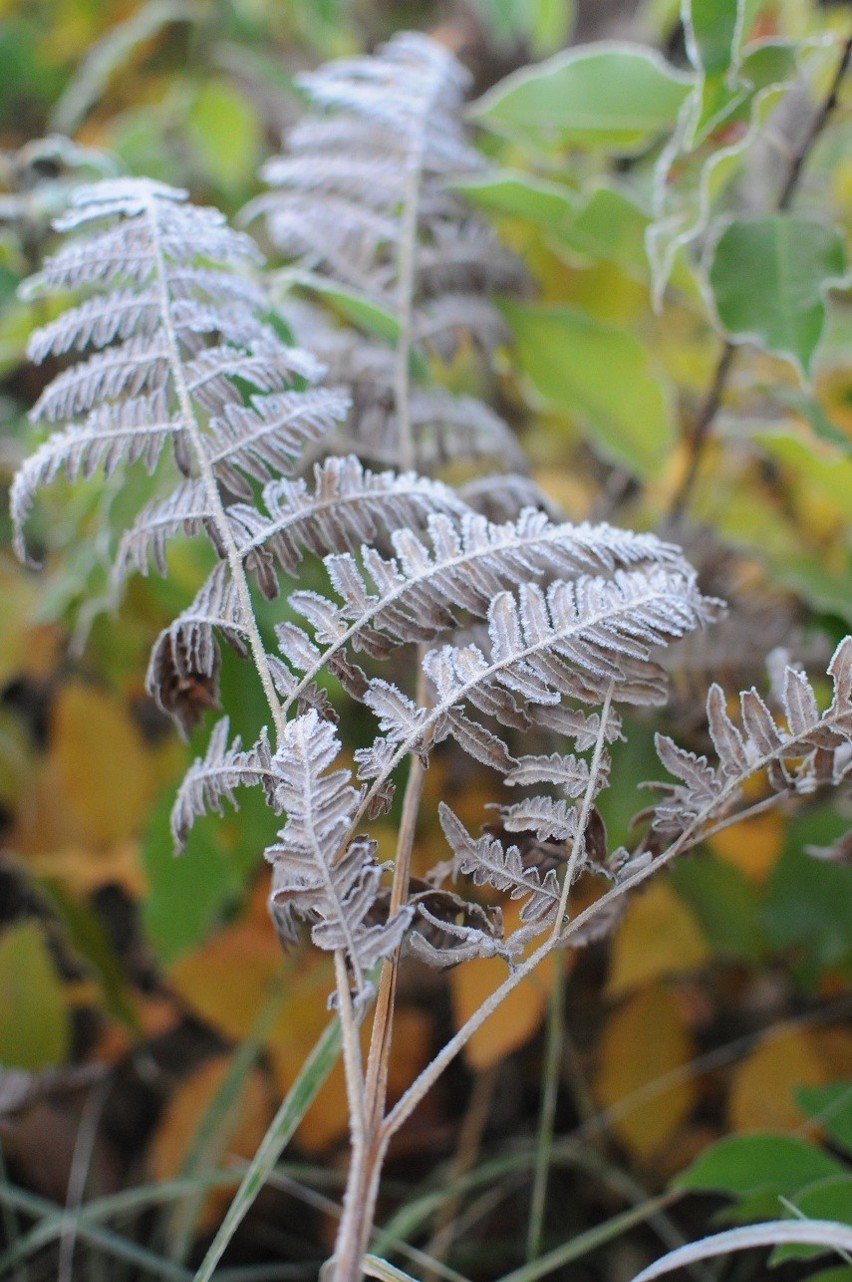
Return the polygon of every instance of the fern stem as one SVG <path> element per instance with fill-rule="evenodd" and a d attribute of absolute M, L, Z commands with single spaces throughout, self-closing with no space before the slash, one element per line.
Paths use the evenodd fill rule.
<path fill-rule="evenodd" d="M 159 230 L 155 200 L 149 193 L 145 202 L 151 232 L 156 271 L 157 289 L 169 363 L 184 425 L 189 436 L 219 537 L 224 549 L 243 615 L 243 621 L 253 659 L 274 723 L 277 741 L 281 739 L 286 723 L 275 688 L 262 639 L 255 617 L 243 561 L 233 536 L 212 465 L 206 454 L 202 433 L 193 407 L 191 395 L 185 379 L 179 342 L 173 323 L 165 260 Z"/>
<path fill-rule="evenodd" d="M 604 749 L 606 728 L 608 722 L 615 682 L 611 681 L 608 687 L 601 711 L 599 729 L 589 770 L 589 776 L 577 822 L 577 826 L 570 856 L 565 870 L 559 907 L 555 918 L 552 936 L 554 943 L 558 940 L 567 908 L 570 891 L 579 862 L 585 850 L 585 832 L 598 779 Z"/>
<path fill-rule="evenodd" d="M 397 1132 L 453 1060 L 463 1049 L 473 1034 L 499 1007 L 520 982 L 532 973 L 555 946 L 551 935 L 525 959 L 512 970 L 507 977 L 485 1000 L 477 1010 L 444 1046 L 403 1094 L 388 1114 L 382 1127 L 382 1137 L 385 1144 Z"/>
<path fill-rule="evenodd" d="M 392 957 L 386 958 L 383 967 L 373 1024 L 365 1084 L 366 1110 L 371 1125 L 378 1126 L 384 1113 L 396 986 L 400 956 L 398 949 Z M 392 916 L 406 901 L 410 876 L 410 865 L 414 834 L 425 774 L 425 769 L 419 757 L 413 756 L 411 762 L 403 803 L 390 897 L 388 916 Z"/>

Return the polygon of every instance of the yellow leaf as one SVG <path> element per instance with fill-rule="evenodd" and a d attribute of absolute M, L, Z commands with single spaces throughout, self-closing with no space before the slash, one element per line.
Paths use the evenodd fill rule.
<path fill-rule="evenodd" d="M 786 829 L 786 819 L 778 810 L 771 810 L 763 814 L 759 814 L 723 829 L 707 841 L 708 846 L 722 859 L 738 868 L 750 879 L 762 883 L 777 861 L 783 846 Z"/>
<path fill-rule="evenodd" d="M 38 589 L 32 577 L 20 566 L 5 557 L 0 562 L 0 596 L 5 606 L 0 613 L 0 686 L 5 686 L 13 679 L 22 675 L 44 678 L 54 671 L 57 660 L 61 635 L 60 630 L 52 626 L 31 624 L 28 620 L 34 615 L 38 600 Z"/>
<path fill-rule="evenodd" d="M 122 886 L 134 901 L 142 899 L 148 890 L 148 879 L 143 866 L 137 841 L 128 840 L 102 849 L 72 845 L 30 856 L 27 861 L 27 867 L 36 877 L 58 881 L 80 895 L 87 896 L 104 885 L 110 884 Z"/>
<path fill-rule="evenodd" d="M 551 953 L 529 977 L 520 982 L 498 1008 L 473 1035 L 466 1045 L 465 1056 L 471 1067 L 480 1070 L 491 1066 L 522 1045 L 536 1032 L 542 1020 L 555 975 L 555 958 Z M 498 959 L 478 958 L 455 967 L 449 974 L 455 1027 L 460 1028 L 478 1009 L 507 976 L 507 965 Z M 503 906 L 505 930 L 507 934 L 519 926 L 519 904 L 511 900 Z M 570 965 L 569 955 L 558 960 Z"/>
<path fill-rule="evenodd" d="M 69 1045 L 69 1020 L 63 990 L 50 958 L 41 926 L 34 920 L 7 927 L 0 935 L 0 1064 L 31 1070 L 61 1063 L 66 1059 Z"/>
<path fill-rule="evenodd" d="M 690 911 L 666 882 L 658 878 L 644 891 L 634 896 L 614 939 L 607 993 L 611 996 L 621 995 L 639 986 L 668 975 L 687 971 L 703 963 L 708 954 L 708 947 L 698 924 Z"/>
<path fill-rule="evenodd" d="M 278 940 L 268 916 L 259 912 L 257 900 L 253 898 L 242 917 L 214 934 L 197 949 L 179 959 L 169 972 L 170 987 L 198 1016 L 227 1038 L 238 1042 L 249 1035 L 273 985 L 279 984 L 284 998 L 285 971 L 293 969 L 300 959 L 295 953 L 285 960 Z M 292 983 L 292 976 L 287 976 L 287 984 Z"/>
<path fill-rule="evenodd" d="M 823 1084 L 833 1077 L 830 1065 L 812 1031 L 804 1029 L 792 1029 L 780 1035 L 770 1033 L 738 1066 L 733 1074 L 728 1105 L 730 1128 L 737 1131 L 772 1130 L 795 1130 L 802 1125 L 805 1116 L 795 1105 L 793 1094 L 798 1086 Z"/>
<path fill-rule="evenodd" d="M 181 1082 L 170 1099 L 157 1125 L 148 1151 L 148 1166 L 151 1177 L 158 1182 L 172 1178 L 178 1174 L 193 1144 L 200 1124 L 221 1086 L 230 1066 L 229 1056 L 219 1056 L 204 1063 Z M 255 1153 L 272 1117 L 272 1102 L 261 1072 L 253 1069 L 245 1079 L 235 1105 L 222 1122 L 216 1140 L 217 1153 L 211 1157 L 210 1165 L 221 1165 L 225 1157 L 235 1156 L 249 1160 Z M 236 1175 L 233 1187 L 220 1187 L 209 1192 L 200 1215 L 200 1229 L 209 1229 L 219 1221 L 230 1202 L 240 1178 Z"/>
<path fill-rule="evenodd" d="M 692 1107 L 696 1090 L 694 1080 L 677 1072 L 691 1059 L 692 1045 L 673 994 L 662 982 L 656 982 L 634 994 L 609 1017 L 601 1042 L 599 1065 L 594 1084 L 596 1098 L 603 1109 L 612 1110 L 609 1127 L 636 1158 L 648 1162 L 662 1151 Z"/>
<path fill-rule="evenodd" d="M 53 706 L 48 752 L 41 762 L 30 795 L 22 800 L 14 836 L 16 848 L 25 854 L 51 852 L 68 846 L 101 848 L 122 843 L 137 835 L 146 817 L 154 785 L 152 759 L 124 704 L 111 694 L 80 681 L 71 681 L 60 689 Z"/>

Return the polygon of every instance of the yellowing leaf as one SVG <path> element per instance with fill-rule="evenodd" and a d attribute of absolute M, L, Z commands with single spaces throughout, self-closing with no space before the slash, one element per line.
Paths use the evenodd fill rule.
<path fill-rule="evenodd" d="M 115 696 L 80 681 L 72 681 L 61 688 L 53 705 L 49 747 L 29 795 L 22 803 L 14 836 L 16 848 L 26 854 L 52 852 L 65 847 L 101 848 L 120 844 L 137 835 L 147 815 L 154 781 L 152 759 L 125 706 Z"/>
<path fill-rule="evenodd" d="M 200 1124 L 222 1084 L 230 1066 L 228 1056 L 219 1056 L 207 1061 L 182 1081 L 169 1101 L 158 1123 L 149 1148 L 148 1165 L 151 1177 L 157 1181 L 167 1180 L 178 1174 L 196 1138 Z M 264 1135 L 272 1115 L 272 1102 L 261 1073 L 255 1069 L 246 1077 L 235 1106 L 224 1120 L 217 1138 L 221 1161 L 226 1155 L 251 1159 Z M 220 1187 L 208 1193 L 200 1217 L 200 1228 L 210 1228 L 221 1219 L 239 1181 L 236 1175 L 233 1187 Z"/>
<path fill-rule="evenodd" d="M 812 1031 L 805 1029 L 792 1029 L 782 1035 L 768 1035 L 736 1069 L 732 1078 L 728 1107 L 730 1129 L 739 1131 L 796 1130 L 801 1126 L 805 1116 L 794 1102 L 794 1091 L 802 1085 L 820 1085 L 830 1080 L 833 1074 L 829 1063 Z"/>
<path fill-rule="evenodd" d="M 701 964 L 709 954 L 706 941 L 692 913 L 664 880 L 656 879 L 647 889 L 633 898 L 614 939 L 611 967 L 607 988 L 609 996 L 620 995 L 648 982 L 669 975 L 683 972 Z"/>
<path fill-rule="evenodd" d="M 286 964 L 271 922 L 259 918 L 250 910 L 245 916 L 216 933 L 198 949 L 180 959 L 169 972 L 170 987 L 196 1014 L 227 1038 L 238 1041 L 248 1037 L 273 982 L 283 985 Z"/>
<path fill-rule="evenodd" d="M 148 879 L 142 864 L 138 845 L 135 841 L 127 840 L 103 849 L 96 849 L 79 845 L 71 845 L 32 856 L 27 861 L 28 868 L 36 877 L 58 881 L 80 895 L 87 896 L 106 884 L 121 885 L 133 899 L 142 899 L 148 890 Z"/>
<path fill-rule="evenodd" d="M 6 1066 L 34 1070 L 63 1062 L 67 1056 L 69 1043 L 68 1015 L 62 987 L 50 958 L 41 926 L 33 920 L 8 927 L 0 935 L 0 1062 Z"/>
<path fill-rule="evenodd" d="M 613 1111 L 607 1124 L 636 1158 L 647 1161 L 659 1154 L 689 1112 L 695 1097 L 696 1087 L 692 1078 L 677 1073 L 691 1058 L 692 1045 L 673 995 L 663 983 L 655 983 L 631 996 L 607 1021 L 601 1044 L 599 1065 L 594 1084 L 595 1095 L 602 1108 Z"/>
<path fill-rule="evenodd" d="M 751 880 L 762 882 L 774 866 L 783 846 L 786 824 L 784 816 L 777 811 L 768 811 L 723 829 L 708 841 L 710 848 L 722 859 L 738 868 Z"/>
<path fill-rule="evenodd" d="M 551 953 L 530 976 L 519 983 L 500 1006 L 471 1037 L 465 1048 L 465 1057 L 472 1068 L 482 1070 L 496 1063 L 526 1042 L 537 1030 L 542 1020 L 553 981 L 555 960 Z M 498 959 L 484 959 L 478 958 L 458 966 L 449 973 L 455 1027 L 459 1027 L 480 1008 L 485 1000 L 507 976 L 506 964 Z M 519 904 L 510 901 L 503 906 L 505 930 L 507 934 L 519 926 Z M 568 957 L 560 959 L 567 963 Z"/>

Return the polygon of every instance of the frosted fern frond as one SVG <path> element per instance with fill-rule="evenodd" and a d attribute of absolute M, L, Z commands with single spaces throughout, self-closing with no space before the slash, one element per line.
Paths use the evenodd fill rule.
<path fill-rule="evenodd" d="M 708 725 L 719 763 L 711 766 L 706 757 L 686 752 L 666 736 L 657 736 L 657 751 L 663 764 L 681 783 L 656 785 L 667 794 L 653 811 L 653 828 L 670 839 L 689 829 L 696 829 L 729 813 L 739 798 L 741 785 L 753 774 L 762 773 L 771 791 L 780 794 L 807 796 L 823 785 L 835 786 L 852 775 L 852 637 L 845 638 L 836 649 L 827 670 L 833 681 L 833 698 L 829 707 L 820 713 L 814 690 L 805 676 L 792 666 L 785 669 L 782 696 L 785 725 L 776 721 L 755 688 L 740 693 L 741 729 L 728 716 L 724 693 L 715 682 L 709 689 L 707 701 Z"/>
<path fill-rule="evenodd" d="M 384 922 L 373 921 L 370 916 L 378 894 L 381 870 L 375 859 L 375 844 L 363 837 L 350 841 L 341 857 L 334 859 L 350 833 L 360 796 L 347 769 L 326 773 L 338 756 L 341 747 L 333 727 L 311 711 L 288 723 L 275 755 L 275 806 L 288 817 L 275 842 L 265 853 L 275 866 L 271 902 L 293 919 L 308 919 L 314 943 L 323 949 L 345 951 L 357 1001 L 369 996 L 368 972 L 379 959 L 398 947 L 411 916 L 410 910 L 403 908 Z"/>
<path fill-rule="evenodd" d="M 176 720 L 185 735 L 204 709 L 218 705 L 218 685 L 221 657 L 217 636 L 222 636 L 241 656 L 247 653 L 248 624 L 238 590 L 232 579 L 228 565 L 225 561 L 218 563 L 192 602 L 159 636 L 151 652 L 146 680 L 147 688 L 162 709 Z"/>
<path fill-rule="evenodd" d="M 277 479 L 263 487 L 263 511 L 249 504 L 233 504 L 227 512 L 239 553 L 262 580 L 266 592 L 271 583 L 261 566 L 271 556 L 287 574 L 293 574 L 306 550 L 319 556 L 373 542 L 380 532 L 403 526 L 421 526 L 430 514 L 438 512 L 464 513 L 465 505 L 448 486 L 413 473 L 370 472 L 353 455 L 342 458 L 330 458 L 313 468 L 313 486 L 303 479 Z"/>
<path fill-rule="evenodd" d="M 349 407 L 348 398 L 335 389 L 318 388 L 303 392 L 284 392 L 253 398 L 249 405 L 228 404 L 223 415 L 212 420 L 205 443 L 208 459 L 217 476 L 234 494 L 250 499 L 252 491 L 244 478 L 249 477 L 264 482 L 281 475 L 292 475 L 304 448 L 330 435 L 336 423 L 345 420 Z"/>
<path fill-rule="evenodd" d="M 349 424 L 353 450 L 375 462 L 431 470 L 460 453 L 491 458 L 493 466 L 524 467 L 510 432 L 494 413 L 468 397 L 455 398 L 416 386 L 400 408 L 400 368 L 408 368 L 413 346 L 447 362 L 467 335 L 488 353 L 507 339 L 506 323 L 486 295 L 524 287 L 526 278 L 518 262 L 452 188 L 450 179 L 481 170 L 484 162 L 465 137 L 460 115 L 468 74 L 444 46 L 422 35 L 402 32 L 371 57 L 337 60 L 298 80 L 311 102 L 310 114 L 289 133 L 286 154 L 267 162 L 262 175 L 275 188 L 250 206 L 248 215 L 264 215 L 271 240 L 286 257 L 299 262 L 298 284 L 323 276 L 381 306 L 399 325 L 395 354 L 378 342 L 330 336 L 327 359 L 332 378 L 353 389 L 353 410 Z"/>
<path fill-rule="evenodd" d="M 269 802 L 274 800 L 272 753 L 265 728 L 257 742 L 249 750 L 243 750 L 239 735 L 229 744 L 229 718 L 222 716 L 212 731 L 204 757 L 195 759 L 181 782 L 171 814 L 171 830 L 176 852 L 184 847 L 189 832 L 196 819 L 211 811 L 223 816 L 225 802 L 237 809 L 234 791 L 237 787 L 263 785 Z"/>
<path fill-rule="evenodd" d="M 166 549 L 168 540 L 180 533 L 189 536 L 196 534 L 203 524 L 212 519 L 210 497 L 203 482 L 196 477 L 179 483 L 167 498 L 150 501 L 138 514 L 133 526 L 123 534 L 116 556 L 113 576 L 116 584 L 121 584 L 133 570 L 147 576 L 151 561 L 161 577 L 167 574 Z"/>
<path fill-rule="evenodd" d="M 37 489 L 63 471 L 72 479 L 100 468 L 109 476 L 120 463 L 142 459 L 152 472 L 166 444 L 171 443 L 179 469 L 189 478 L 205 470 L 215 480 L 248 494 L 250 481 L 292 465 L 302 449 L 344 416 L 346 410 L 339 393 L 292 391 L 293 377 L 315 379 L 322 370 L 314 359 L 284 344 L 263 318 L 269 307 L 264 292 L 250 276 L 260 254 L 248 237 L 229 228 L 219 211 L 190 207 L 183 192 L 143 179 L 120 179 L 77 188 L 70 209 L 56 223 L 58 230 L 77 231 L 81 237 L 65 244 L 26 286 L 31 295 L 55 289 L 97 291 L 33 334 L 29 351 L 34 361 L 75 351 L 84 355 L 50 382 L 31 413 L 35 421 L 70 425 L 55 432 L 21 468 L 12 489 L 11 504 L 17 550 L 24 552 L 23 527 Z M 137 530 L 142 546 L 147 537 L 158 565 L 169 526 L 157 508 L 153 531 Z M 274 403 L 268 406 L 255 394 L 247 405 L 244 388 L 253 387 Z M 177 510 L 185 496 L 173 500 Z"/>
<path fill-rule="evenodd" d="M 502 914 L 498 908 L 486 909 L 445 888 L 436 889 L 414 881 L 415 892 L 409 896 L 408 905 L 413 911 L 413 918 L 404 942 L 405 952 L 433 968 L 447 968 L 475 958 L 501 957 L 510 962 L 523 946 L 514 936 L 503 940 Z"/>
<path fill-rule="evenodd" d="M 571 583 L 556 580 L 545 592 L 534 584 L 522 586 L 517 599 L 507 591 L 494 597 L 489 610 L 490 649 L 487 654 L 475 644 L 448 645 L 425 654 L 422 664 L 436 692 L 430 710 L 416 709 L 385 681 L 373 681 L 363 697 L 379 718 L 380 728 L 393 745 L 395 761 L 410 751 L 428 752 L 432 745 L 452 733 L 465 750 L 479 746 L 471 734 L 472 720 L 464 719 L 465 736 L 457 735 L 453 721 L 466 704 L 509 727 L 528 728 L 539 707 L 560 707 L 567 698 L 593 704 L 602 702 L 612 684 L 614 700 L 647 705 L 665 700 L 665 675 L 651 652 L 714 617 L 716 603 L 701 597 L 693 575 L 655 565 L 645 570 L 616 571 L 612 579 L 584 576 Z M 373 777 L 369 753 L 362 759 L 363 778 Z M 385 760 L 385 749 L 380 749 L 375 761 Z"/>
<path fill-rule="evenodd" d="M 553 525 L 543 513 L 527 509 L 513 522 L 495 526 L 477 514 L 466 512 L 460 518 L 440 513 L 428 517 L 428 543 L 410 529 L 401 528 L 390 535 L 395 557 L 387 559 L 366 544 L 361 551 L 361 566 L 350 553 L 326 557 L 326 566 L 332 586 L 343 603 L 338 606 L 315 592 L 295 592 L 289 601 L 312 625 L 318 645 L 329 647 L 310 670 L 311 680 L 326 661 L 346 646 L 363 649 L 377 657 L 385 657 L 394 646 L 407 642 L 432 642 L 467 616 L 485 618 L 494 595 L 518 583 L 575 577 L 579 572 L 609 574 L 617 568 L 657 563 L 688 570 L 677 549 L 649 535 L 638 535 L 605 525 Z"/>
<path fill-rule="evenodd" d="M 439 805 L 439 818 L 443 832 L 454 853 L 454 872 L 471 876 L 477 885 L 489 885 L 517 900 L 525 899 L 520 916 L 530 934 L 540 932 L 553 925 L 561 901 L 561 886 L 554 870 L 550 868 L 543 876 L 536 867 L 525 867 L 519 848 L 513 844 L 506 849 L 497 838 L 487 835 L 477 839 L 472 838 L 450 807 L 441 801 Z"/>
<path fill-rule="evenodd" d="M 414 201 L 421 216 L 447 215 L 459 206 L 457 199 L 437 180 L 481 169 L 481 157 L 466 141 L 458 120 L 468 75 L 447 49 L 425 36 L 401 32 L 373 56 L 339 60 L 297 78 L 314 110 L 289 133 L 286 154 L 267 162 L 262 175 L 278 191 L 263 198 L 255 208 L 265 213 L 271 238 L 286 255 L 306 259 L 311 266 L 326 266 L 337 279 L 361 287 L 374 280 L 377 270 L 396 256 L 393 251 L 406 219 L 406 205 Z"/>

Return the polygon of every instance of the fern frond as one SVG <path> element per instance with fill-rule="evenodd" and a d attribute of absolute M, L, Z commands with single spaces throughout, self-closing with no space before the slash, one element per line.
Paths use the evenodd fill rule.
<path fill-rule="evenodd" d="M 131 528 L 123 534 L 117 551 L 113 573 L 113 581 L 119 586 L 133 570 L 147 577 L 152 560 L 156 571 L 163 577 L 167 574 L 166 547 L 168 539 L 179 533 L 189 536 L 194 536 L 213 515 L 206 487 L 197 477 L 179 483 L 165 499 L 153 500 L 140 510 Z"/>
<path fill-rule="evenodd" d="M 38 421 L 73 423 L 50 438 L 19 472 L 11 499 L 17 549 L 24 551 L 23 528 L 36 489 L 64 470 L 70 478 L 141 458 L 152 471 L 166 442 L 171 440 L 179 468 L 188 478 L 207 467 L 213 477 L 246 495 L 258 475 L 265 479 L 284 458 L 291 466 L 301 447 L 314 442 L 343 411 L 339 394 L 292 391 L 293 378 L 316 379 L 322 369 L 312 357 L 282 343 L 262 318 L 267 306 L 263 290 L 244 272 L 258 262 L 258 251 L 246 235 L 230 230 L 220 212 L 187 205 L 185 193 L 147 180 L 122 178 L 76 189 L 70 209 L 55 224 L 61 230 L 79 230 L 84 238 L 64 245 L 29 285 L 30 293 L 55 288 L 100 290 L 34 334 L 29 348 L 35 360 L 73 350 L 91 353 L 60 373 L 46 388 L 31 414 Z M 162 540 L 186 523 L 165 519 L 169 501 L 158 512 L 150 549 L 162 565 Z M 267 409 L 258 395 L 245 407 L 244 385 L 279 395 Z M 175 511 L 183 511 L 185 490 L 170 501 Z M 140 544 L 137 557 L 144 563 L 149 551 Z M 195 508 L 188 524 L 195 528 L 199 514 Z M 208 510 L 220 501 L 208 492 Z M 272 443 L 278 430 L 280 448 Z"/>
<path fill-rule="evenodd" d="M 727 712 L 724 694 L 718 684 L 711 685 L 707 700 L 708 725 L 719 763 L 711 766 L 706 757 L 686 752 L 666 736 L 657 736 L 657 751 L 664 766 L 681 783 L 654 785 L 664 790 L 667 796 L 653 809 L 653 828 L 668 839 L 713 820 L 726 817 L 738 800 L 742 784 L 753 774 L 762 773 L 772 793 L 803 796 L 811 794 L 822 785 L 836 785 L 852 775 L 852 636 L 840 642 L 827 669 L 833 680 L 833 700 L 821 714 L 812 686 L 804 675 L 793 667 L 786 667 L 783 685 L 783 708 L 786 725 L 776 721 L 755 688 L 740 693 L 741 729 L 734 725 Z"/>
<path fill-rule="evenodd" d="M 251 497 L 251 487 L 244 478 L 249 477 L 264 482 L 281 475 L 292 475 L 295 464 L 305 447 L 328 436 L 336 423 L 345 419 L 349 409 L 348 398 L 333 389 L 319 388 L 301 392 L 288 391 L 253 398 L 250 405 L 231 403 L 225 406 L 224 413 L 211 421 L 206 442 L 208 459 L 218 478 L 234 494 L 247 498 Z"/>
<path fill-rule="evenodd" d="M 204 757 L 195 759 L 181 782 L 171 813 L 171 830 L 176 852 L 183 849 L 189 832 L 196 819 L 212 811 L 223 816 L 225 801 L 237 809 L 234 791 L 237 787 L 263 785 L 270 804 L 274 799 L 273 787 L 275 778 L 272 762 L 272 753 L 265 727 L 258 741 L 249 750 L 243 750 L 239 735 L 229 744 L 229 717 L 222 717 L 213 728 Z"/>
<path fill-rule="evenodd" d="M 530 933 L 539 933 L 552 926 L 560 906 L 561 886 L 554 870 L 550 868 L 543 876 L 536 867 L 525 867 L 519 848 L 514 845 L 505 848 L 497 838 L 487 835 L 477 839 L 472 838 L 450 807 L 440 801 L 439 818 L 443 832 L 453 851 L 455 875 L 470 875 L 477 886 L 487 884 L 517 900 L 525 899 L 520 916 Z"/>
<path fill-rule="evenodd" d="M 390 535 L 396 557 L 387 560 L 366 544 L 361 550 L 362 569 L 351 554 L 327 556 L 325 562 L 331 583 L 343 603 L 337 607 L 316 592 L 293 592 L 289 602 L 313 627 L 318 644 L 329 647 L 309 671 L 312 680 L 327 661 L 347 645 L 384 658 L 394 646 L 408 642 L 432 642 L 467 616 L 484 618 L 495 594 L 518 583 L 573 577 L 582 572 L 610 573 L 617 568 L 657 563 L 687 569 L 676 548 L 648 535 L 637 535 L 605 525 L 550 524 L 544 513 L 526 509 L 515 522 L 495 526 L 482 517 L 467 511 L 459 518 L 436 512 L 427 521 L 428 545 L 410 529 L 400 528 Z"/>
<path fill-rule="evenodd" d="M 413 473 L 370 472 L 352 455 L 342 458 L 330 458 L 314 467 L 312 489 L 305 480 L 278 479 L 267 484 L 263 491 L 264 513 L 248 504 L 234 504 L 227 511 L 240 553 L 253 568 L 259 552 L 271 554 L 286 573 L 293 574 L 305 550 L 320 556 L 374 541 L 382 530 L 421 524 L 434 512 L 463 512 L 465 506 L 448 486 Z"/>
<path fill-rule="evenodd" d="M 702 598 L 691 575 L 654 565 L 646 570 L 616 571 L 612 579 L 584 576 L 571 583 L 556 581 L 544 592 L 534 584 L 522 586 L 517 601 L 508 591 L 495 595 L 489 610 L 490 651 L 487 656 L 476 644 L 448 645 L 425 654 L 422 664 L 437 694 L 430 710 L 409 708 L 383 681 L 372 681 L 364 699 L 380 719 L 380 728 L 394 745 L 394 760 L 412 751 L 424 752 L 453 731 L 449 714 L 466 704 L 508 726 L 524 727 L 549 705 L 560 708 L 565 698 L 593 704 L 602 701 L 612 683 L 614 699 L 645 706 L 665 700 L 664 674 L 651 651 L 712 618 L 716 603 Z"/>
<path fill-rule="evenodd" d="M 75 426 L 54 433 L 22 464 L 15 476 L 10 492 L 10 506 L 16 554 L 24 561 L 28 559 L 23 530 L 39 489 L 52 481 L 63 471 L 70 480 L 91 476 L 98 468 L 109 478 L 120 464 L 129 464 L 141 459 L 149 473 L 154 470 L 164 447 L 170 442 L 180 449 L 182 425 L 179 416 L 170 413 L 166 396 L 160 392 L 102 406 L 92 412 L 81 426 Z"/>
<path fill-rule="evenodd" d="M 250 621 L 246 618 L 239 592 L 226 562 L 219 562 L 190 605 L 161 633 L 152 649 L 146 679 L 146 688 L 164 712 L 175 718 L 183 733 L 187 734 L 205 709 L 218 705 L 218 680 L 221 663 L 217 634 L 222 636 L 241 656 L 246 654 Z"/>
<path fill-rule="evenodd" d="M 334 857 L 349 835 L 361 795 L 346 769 L 327 773 L 341 749 L 333 726 L 311 711 L 288 723 L 275 756 L 275 804 L 288 817 L 275 842 L 265 853 L 274 866 L 272 903 L 293 917 L 310 920 L 313 942 L 323 949 L 344 951 L 350 968 L 356 1000 L 363 1001 L 369 994 L 367 975 L 376 961 L 398 947 L 412 914 L 404 907 L 384 922 L 374 922 L 370 916 L 378 894 L 381 870 L 375 859 L 375 843 L 363 837 L 350 841 L 336 863 Z"/>

